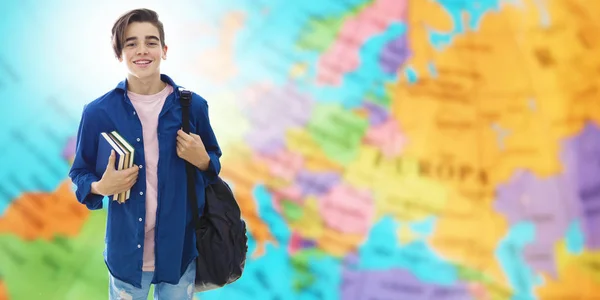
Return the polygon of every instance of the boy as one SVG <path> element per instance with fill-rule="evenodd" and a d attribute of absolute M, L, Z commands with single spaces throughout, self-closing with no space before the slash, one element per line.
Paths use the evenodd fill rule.
<path fill-rule="evenodd" d="M 131 189 L 131 198 L 121 204 L 116 201 L 109 201 L 104 257 L 109 273 L 109 299 L 146 299 L 151 284 L 155 285 L 155 299 L 193 299 L 196 250 L 194 230 L 190 225 L 192 218 L 187 199 L 185 161 L 197 167 L 196 186 L 199 211 L 203 212 L 204 186 L 219 175 L 221 151 L 209 121 L 207 102 L 197 94 L 193 94 L 190 110 L 190 135 L 182 132 L 182 117 L 178 86 L 167 76 L 160 73 L 160 64 L 167 54 L 163 26 L 156 12 L 146 9 L 136 9 L 123 14 L 112 27 L 112 44 L 117 59 L 128 67 L 127 77 L 112 90 L 84 107 L 77 138 L 75 158 L 69 175 L 76 187 L 77 200 L 92 210 L 102 208 L 102 198 Z M 96 165 L 98 143 L 101 132 L 109 132 L 115 130 L 135 147 L 134 166 L 123 170 L 114 170 L 115 156 L 113 152 L 106 164 Z"/>

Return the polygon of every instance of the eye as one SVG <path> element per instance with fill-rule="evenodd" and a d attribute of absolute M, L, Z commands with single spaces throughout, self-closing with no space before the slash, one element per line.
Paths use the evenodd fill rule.
<path fill-rule="evenodd" d="M 148 44 L 148 45 L 153 46 L 159 45 L 157 44 L 159 43 L 151 42 L 149 43 Z"/>
<path fill-rule="evenodd" d="M 130 43 L 125 45 L 127 46 L 125 47 L 130 47 L 135 46 L 135 43 Z"/>

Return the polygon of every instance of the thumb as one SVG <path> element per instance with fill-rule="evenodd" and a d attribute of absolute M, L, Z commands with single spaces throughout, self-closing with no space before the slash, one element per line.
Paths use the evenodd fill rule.
<path fill-rule="evenodd" d="M 111 153 L 108 160 L 107 170 L 115 170 L 115 166 L 114 168 L 115 162 L 115 154 L 114 150 L 111 150 Z"/>

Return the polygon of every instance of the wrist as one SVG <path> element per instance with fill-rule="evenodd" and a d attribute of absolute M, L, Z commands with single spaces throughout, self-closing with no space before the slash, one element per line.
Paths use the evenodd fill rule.
<path fill-rule="evenodd" d="M 105 196 L 102 190 L 101 184 L 100 181 L 93 181 L 91 185 L 91 192 L 98 195 Z"/>
<path fill-rule="evenodd" d="M 195 164 L 196 167 L 202 171 L 203 171 L 207 170 L 210 162 L 210 157 L 207 153 L 206 155 L 202 155 L 204 156 Z"/>

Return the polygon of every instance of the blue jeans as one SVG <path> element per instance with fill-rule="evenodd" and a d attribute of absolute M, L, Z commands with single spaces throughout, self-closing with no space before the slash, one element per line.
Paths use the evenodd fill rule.
<path fill-rule="evenodd" d="M 195 261 L 192 261 L 181 278 L 178 284 L 174 285 L 166 283 L 159 283 L 154 286 L 154 300 L 192 300 L 194 293 L 194 285 L 196 269 Z M 154 272 L 143 272 L 142 279 L 142 287 L 138 288 L 115 278 L 109 273 L 109 300 L 146 300 L 149 292 L 152 278 Z"/>

